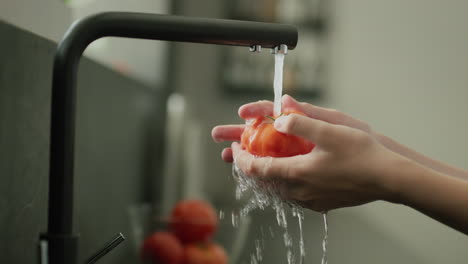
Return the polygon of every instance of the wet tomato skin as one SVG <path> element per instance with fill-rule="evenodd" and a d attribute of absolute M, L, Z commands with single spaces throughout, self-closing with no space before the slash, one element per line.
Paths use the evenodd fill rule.
<path fill-rule="evenodd" d="M 251 123 L 246 126 L 241 136 L 241 146 L 253 155 L 261 157 L 287 157 L 306 154 L 310 152 L 315 146 L 315 144 L 298 136 L 285 134 L 277 131 L 274 127 L 273 123 L 275 118 L 261 117 L 251 121 Z M 282 115 L 297 114 L 305 115 L 301 112 L 292 110 L 285 110 Z"/>

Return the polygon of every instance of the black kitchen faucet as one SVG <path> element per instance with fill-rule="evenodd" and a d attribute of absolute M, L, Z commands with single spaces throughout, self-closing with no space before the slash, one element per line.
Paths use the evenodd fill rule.
<path fill-rule="evenodd" d="M 77 264 L 77 255 L 78 236 L 73 230 L 73 195 L 74 161 L 75 110 L 76 100 L 76 77 L 80 59 L 87 46 L 95 40 L 104 37 L 120 37 L 185 42 L 240 46 L 249 47 L 251 51 L 259 51 L 263 48 L 271 48 L 273 52 L 285 52 L 289 49 L 294 49 L 297 43 L 298 35 L 297 29 L 290 25 L 244 21 L 188 17 L 138 13 L 116 12 L 106 12 L 84 18 L 74 23 L 69 29 L 59 44 L 55 56 L 53 70 L 51 124 L 49 182 L 48 227 L 47 232 L 40 235 L 41 255 L 40 257 L 42 264 Z M 123 240 L 121 234 L 90 259 L 87 263 L 93 263 Z"/>

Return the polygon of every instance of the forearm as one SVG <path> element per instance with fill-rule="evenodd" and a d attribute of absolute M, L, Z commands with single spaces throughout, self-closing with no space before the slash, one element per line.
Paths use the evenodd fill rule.
<path fill-rule="evenodd" d="M 464 180 L 468 180 L 468 171 L 463 169 L 454 167 L 439 161 L 432 159 L 409 148 L 399 143 L 388 137 L 381 134 L 376 134 L 376 136 L 381 143 L 386 147 L 391 150 L 401 155 L 422 165 L 441 173 L 459 178 Z"/>
<path fill-rule="evenodd" d="M 390 180 L 388 185 L 392 191 L 391 201 L 407 205 L 429 216 L 434 219 L 447 225 L 468 235 L 468 181 L 462 180 L 442 174 L 405 158 L 400 158 L 392 168 L 386 172 Z"/>

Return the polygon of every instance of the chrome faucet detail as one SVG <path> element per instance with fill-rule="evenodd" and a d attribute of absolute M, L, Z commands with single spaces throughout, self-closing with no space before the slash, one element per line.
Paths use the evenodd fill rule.
<path fill-rule="evenodd" d="M 277 46 L 276 45 L 273 49 L 272 47 L 271 53 L 274 54 L 281 53 L 286 55 L 288 52 L 288 46 L 285 44 L 281 44 Z"/>

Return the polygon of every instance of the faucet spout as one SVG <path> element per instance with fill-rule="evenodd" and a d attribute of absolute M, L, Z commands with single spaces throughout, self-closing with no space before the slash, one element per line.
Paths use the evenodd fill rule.
<path fill-rule="evenodd" d="M 75 117 L 76 85 L 76 77 L 80 59 L 87 46 L 96 39 L 109 36 L 169 41 L 188 42 L 238 46 L 272 48 L 278 47 L 282 44 L 290 50 L 294 49 L 297 43 L 298 36 L 297 29 L 290 25 L 243 21 L 201 18 L 124 12 L 108 12 L 89 16 L 74 23 L 68 30 L 59 44 L 55 56 L 53 69 L 52 90 L 49 185 L 48 229 L 46 234 L 41 235 L 41 243 L 46 241 L 48 250 L 48 259 L 50 264 L 76 264 L 76 254 L 77 236 L 73 234 L 73 188 Z"/>

